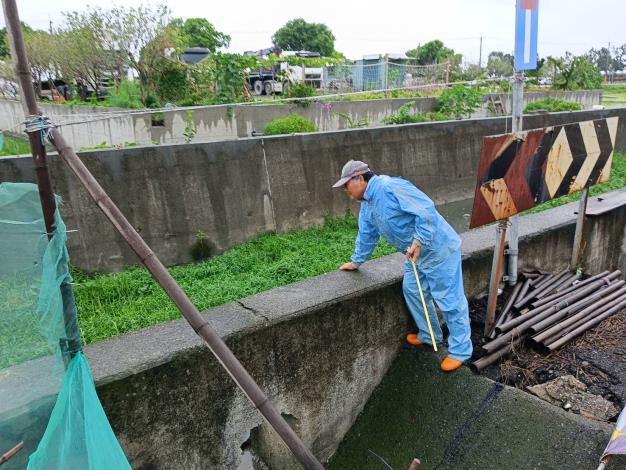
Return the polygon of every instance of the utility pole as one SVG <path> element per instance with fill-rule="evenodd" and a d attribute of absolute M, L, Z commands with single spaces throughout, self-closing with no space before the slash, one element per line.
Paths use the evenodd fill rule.
<path fill-rule="evenodd" d="M 482 52 L 483 38 L 481 35 L 480 40 L 479 59 L 478 67 L 478 71 L 480 72 L 482 67 Z"/>

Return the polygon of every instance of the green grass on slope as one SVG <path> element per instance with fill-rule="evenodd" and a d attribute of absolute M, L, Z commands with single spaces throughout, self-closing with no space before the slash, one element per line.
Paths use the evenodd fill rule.
<path fill-rule="evenodd" d="M 337 269 L 340 264 L 349 260 L 353 250 L 357 227 L 357 219 L 351 215 L 344 218 L 327 220 L 323 227 L 283 234 L 265 234 L 203 262 L 178 266 L 170 268 L 171 273 L 200 310 L 222 304 L 260 292 Z M 178 311 L 145 269 L 137 267 L 116 274 L 89 276 L 74 272 L 75 281 L 74 290 L 79 313 L 79 321 L 82 334 L 86 344 L 179 317 Z M 389 245 L 382 241 L 372 257 L 379 257 L 396 251 Z"/>
<path fill-rule="evenodd" d="M 4 137 L 4 147 L 0 153 L 0 157 L 6 156 L 25 155 L 31 153 L 29 142 L 24 139 L 9 136 L 5 134 Z"/>

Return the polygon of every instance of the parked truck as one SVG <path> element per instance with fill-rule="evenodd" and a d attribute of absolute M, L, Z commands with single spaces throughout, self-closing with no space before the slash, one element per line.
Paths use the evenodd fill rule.
<path fill-rule="evenodd" d="M 269 95 L 287 93 L 291 83 L 303 83 L 316 88 L 320 88 L 322 83 L 323 67 L 309 67 L 302 65 L 291 65 L 285 60 L 272 65 L 271 67 L 264 68 L 254 71 L 250 71 L 246 78 L 251 94 L 259 96 L 264 94 Z M 292 56 L 310 58 L 320 58 L 319 53 L 314 53 L 307 51 L 281 51 L 278 57 L 287 57 Z M 246 54 L 252 54 L 262 56 L 268 55 L 276 50 L 272 49 L 265 49 L 260 51 L 247 51 Z"/>

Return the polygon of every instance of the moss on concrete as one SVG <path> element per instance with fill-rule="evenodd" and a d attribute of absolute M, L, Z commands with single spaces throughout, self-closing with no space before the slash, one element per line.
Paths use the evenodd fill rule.
<path fill-rule="evenodd" d="M 498 384 L 486 378 L 474 375 L 466 368 L 449 375 L 438 372 L 438 359 L 429 351 L 402 350 L 329 464 L 329 469 L 382 469 L 384 465 L 370 450 L 382 457 L 395 469 L 406 469 L 413 458 L 418 456 L 424 469 L 461 468 L 465 469 L 540 468 L 594 468 L 611 432 L 610 426 L 567 413 L 521 391 Z"/>

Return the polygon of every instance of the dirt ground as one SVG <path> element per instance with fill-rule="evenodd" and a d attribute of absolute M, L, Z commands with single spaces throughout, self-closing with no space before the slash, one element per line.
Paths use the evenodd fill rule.
<path fill-rule="evenodd" d="M 601 396 L 615 404 L 621 410 L 626 404 L 626 310 L 623 310 L 559 349 L 549 354 L 542 354 L 523 344 L 497 363 L 484 369 L 481 373 L 499 382 L 525 390 L 529 386 L 545 383 L 563 375 L 572 375 L 587 385 L 589 392 Z M 484 325 L 481 319 L 486 309 L 486 299 L 470 301 L 470 315 L 472 322 L 472 338 L 475 348 L 473 361 L 484 355 L 479 346 L 484 342 L 482 336 Z"/>

